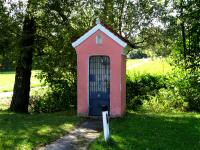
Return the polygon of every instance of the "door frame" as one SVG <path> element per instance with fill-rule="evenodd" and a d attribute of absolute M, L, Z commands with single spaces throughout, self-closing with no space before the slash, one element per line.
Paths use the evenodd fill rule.
<path fill-rule="evenodd" d="M 108 110 L 109 108 L 108 114 L 110 117 L 111 111 L 110 113 L 111 109 L 111 74 L 112 76 L 111 71 L 111 61 L 110 56 L 106 55 L 89 55 L 88 60 L 88 80 L 87 85 L 88 83 L 88 94 L 87 92 L 88 98 L 88 116 L 92 116 L 94 115 L 90 115 L 90 92 L 89 94 L 90 90 L 90 82 L 89 84 L 90 80 L 89 78 L 90 72 L 90 58 L 92 57 L 105 56 L 109 58 L 109 62 L 110 68 L 109 73 L 110 71 L 110 82 L 109 80 L 110 84 L 109 82 L 110 89 L 109 94 L 109 106 Z M 100 116 L 102 116 L 101 114 Z"/>

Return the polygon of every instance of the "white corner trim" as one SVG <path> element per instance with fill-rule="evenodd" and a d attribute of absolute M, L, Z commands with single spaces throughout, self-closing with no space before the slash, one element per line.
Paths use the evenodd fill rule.
<path fill-rule="evenodd" d="M 127 45 L 127 43 L 123 41 L 115 35 L 110 31 L 100 24 L 98 24 L 95 26 L 90 30 L 74 42 L 73 41 L 72 46 L 75 48 L 76 47 L 84 41 L 98 30 L 100 30 L 110 37 L 111 38 L 116 42 L 123 47 L 126 47 Z"/>

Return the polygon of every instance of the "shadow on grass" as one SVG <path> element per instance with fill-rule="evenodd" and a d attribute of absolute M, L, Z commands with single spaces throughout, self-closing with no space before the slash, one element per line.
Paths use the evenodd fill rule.
<path fill-rule="evenodd" d="M 52 141 L 53 141 L 69 131 L 81 120 L 72 113 L 68 113 L 64 112 L 48 114 L 18 114 L 7 111 L 0 111 L 0 149 L 32 149 L 39 145 L 43 145 Z"/>
<path fill-rule="evenodd" d="M 185 113 L 177 114 L 154 114 L 136 113 L 128 113 L 124 118 L 116 119 L 111 120 L 111 130 L 112 140 L 106 143 L 103 139 L 103 136 L 101 137 L 95 142 L 91 145 L 90 149 L 102 149 L 131 150 L 136 149 L 141 150 L 146 149 L 150 150 L 167 149 L 172 150 L 170 149 L 191 150 L 196 150 L 200 148 L 200 115 L 190 114 Z"/>

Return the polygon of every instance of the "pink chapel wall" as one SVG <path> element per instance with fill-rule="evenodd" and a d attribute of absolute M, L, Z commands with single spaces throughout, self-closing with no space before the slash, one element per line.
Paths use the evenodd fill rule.
<path fill-rule="evenodd" d="M 111 69 L 110 75 L 111 73 L 110 88 L 110 113 L 111 117 L 118 117 L 122 116 L 125 111 L 126 101 L 126 82 L 125 78 L 126 74 L 125 70 L 126 60 L 125 56 L 121 54 L 123 54 L 123 47 L 114 41 L 104 33 L 99 30 L 96 32 L 76 47 L 77 57 L 78 84 L 77 89 L 77 95 L 78 99 L 77 104 L 77 111 L 78 115 L 84 116 L 88 116 L 89 114 L 89 105 L 88 88 L 89 80 L 88 76 L 89 72 L 89 60 L 90 56 L 100 55 L 109 56 L 110 60 Z M 103 40 L 103 42 L 101 45 L 97 45 L 96 42 L 96 35 L 101 35 Z"/>

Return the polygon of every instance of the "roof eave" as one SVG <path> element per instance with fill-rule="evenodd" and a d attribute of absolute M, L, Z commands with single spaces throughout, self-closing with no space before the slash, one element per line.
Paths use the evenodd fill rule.
<path fill-rule="evenodd" d="M 82 36 L 76 40 L 76 41 L 72 43 L 72 45 L 74 48 L 81 44 L 83 42 L 98 30 L 102 31 L 103 32 L 112 39 L 116 42 L 123 47 L 126 47 L 127 45 L 128 44 L 115 35 L 110 31 L 103 26 L 104 25 L 98 24 L 95 26 L 87 32 Z"/>

